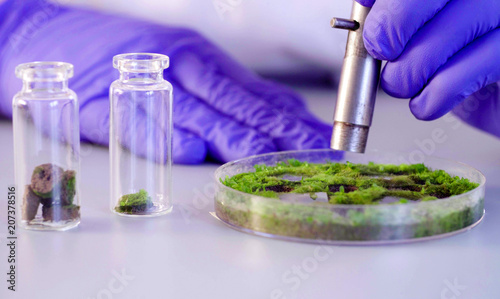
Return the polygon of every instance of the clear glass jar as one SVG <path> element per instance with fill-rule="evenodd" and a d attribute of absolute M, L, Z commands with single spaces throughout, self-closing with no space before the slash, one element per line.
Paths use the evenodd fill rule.
<path fill-rule="evenodd" d="M 163 79 L 163 71 L 169 66 L 169 59 L 166 55 L 143 53 L 132 53 L 114 56 L 113 66 L 120 71 L 120 78 L 111 84 L 110 91 L 110 171 L 111 198 L 110 207 L 114 213 L 126 216 L 156 216 L 168 213 L 172 210 L 171 193 L 172 95 L 172 85 Z"/>
<path fill-rule="evenodd" d="M 24 81 L 22 90 L 13 97 L 13 118 L 16 185 L 19 195 L 22 191 L 22 199 L 18 201 L 18 214 L 20 226 L 27 229 L 42 230 L 66 230 L 77 226 L 80 221 L 80 205 L 78 184 L 80 180 L 80 143 L 77 95 L 68 88 L 68 80 L 73 74 L 73 66 L 67 63 L 59 62 L 34 62 L 19 65 L 16 69 L 16 76 Z"/>

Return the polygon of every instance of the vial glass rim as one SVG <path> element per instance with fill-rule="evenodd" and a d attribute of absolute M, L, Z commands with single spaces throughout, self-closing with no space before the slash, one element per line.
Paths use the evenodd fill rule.
<path fill-rule="evenodd" d="M 113 67 L 117 69 L 121 72 L 148 73 L 153 72 L 159 72 L 169 67 L 169 57 L 166 55 L 154 53 L 126 53 L 124 54 L 120 54 L 113 57 Z"/>
<path fill-rule="evenodd" d="M 74 71 L 74 66 L 71 64 L 66 62 L 50 61 L 35 61 L 21 64 L 16 67 L 15 71 L 16 77 L 17 77 L 23 80 L 30 81 L 44 82 L 47 81 L 63 81 L 73 77 Z"/>

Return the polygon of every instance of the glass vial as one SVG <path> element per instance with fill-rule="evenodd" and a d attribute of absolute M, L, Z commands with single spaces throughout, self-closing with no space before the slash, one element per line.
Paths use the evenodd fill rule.
<path fill-rule="evenodd" d="M 113 66 L 120 71 L 120 78 L 112 83 L 110 89 L 110 160 L 111 210 L 115 213 L 126 216 L 156 216 L 168 213 L 172 210 L 171 194 L 172 98 L 172 85 L 163 78 L 163 71 L 169 66 L 169 59 L 166 55 L 143 53 L 120 54 L 113 58 Z"/>
<path fill-rule="evenodd" d="M 16 69 L 16 76 L 24 81 L 22 90 L 13 97 L 13 120 L 15 164 L 15 174 L 18 196 L 18 214 L 20 226 L 27 229 L 42 230 L 66 230 L 77 226 L 80 221 L 80 204 L 78 188 L 80 173 L 80 165 L 79 161 L 80 147 L 79 124 L 77 95 L 68 88 L 68 80 L 73 74 L 73 66 L 67 63 L 59 62 L 34 62 L 19 65 Z"/>

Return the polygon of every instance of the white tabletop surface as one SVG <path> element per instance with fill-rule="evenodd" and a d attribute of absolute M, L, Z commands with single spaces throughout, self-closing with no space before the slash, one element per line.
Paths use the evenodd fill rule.
<path fill-rule="evenodd" d="M 412 153 L 420 148 L 416 144 L 432 137 L 433 130 L 443 130 L 447 137 L 445 142 L 436 145 L 431 154 L 468 163 L 482 171 L 487 176 L 486 217 L 480 225 L 468 232 L 444 239 L 403 245 L 356 247 L 349 246 L 321 248 L 316 245 L 294 243 L 267 239 L 238 232 L 220 223 L 209 214 L 213 209 L 213 193 L 212 174 L 219 165 L 174 166 L 173 191 L 174 211 L 166 216 L 150 219 L 130 219 L 113 215 L 108 209 L 108 152 L 106 148 L 86 146 L 87 154 L 82 160 L 81 196 L 82 202 L 82 222 L 78 228 L 65 232 L 42 232 L 18 230 L 17 259 L 17 289 L 15 293 L 7 290 L 7 247 L 6 208 L 7 186 L 14 184 L 11 122 L 0 119 L 0 282 L 0 298 L 208 298 L 450 298 L 500 298 L 500 140 L 449 119 L 430 122 L 418 122 L 410 114 L 406 100 L 397 100 L 381 95 L 378 100 L 368 148 Z M 335 92 L 324 90 L 300 90 L 308 99 L 311 109 L 327 122 L 331 120 L 334 107 Z"/>

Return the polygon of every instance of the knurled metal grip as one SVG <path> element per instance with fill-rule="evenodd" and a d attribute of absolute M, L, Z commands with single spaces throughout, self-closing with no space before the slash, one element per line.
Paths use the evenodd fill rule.
<path fill-rule="evenodd" d="M 369 130 L 371 123 L 379 80 L 380 74 L 381 62 L 368 54 L 364 45 L 363 36 L 363 29 L 365 21 L 370 9 L 354 1 L 351 16 L 351 20 L 336 18 L 332 19 L 331 24 L 333 28 L 345 29 L 349 30 L 346 49 L 338 91 L 338 95 L 334 118 L 334 124 L 331 145 L 331 149 L 362 153 L 365 151 Z"/>

